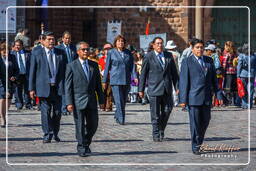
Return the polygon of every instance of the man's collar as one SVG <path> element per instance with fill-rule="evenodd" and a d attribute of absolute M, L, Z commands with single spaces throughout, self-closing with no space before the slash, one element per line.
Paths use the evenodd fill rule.
<path fill-rule="evenodd" d="M 51 49 L 50 49 L 46 47 L 42 47 L 45 49 L 46 53 L 49 53 L 49 51 L 53 52 L 53 48 Z"/>
<path fill-rule="evenodd" d="M 158 56 L 159 54 L 163 56 L 163 51 L 159 53 L 158 52 L 154 50 L 155 55 Z"/>
<path fill-rule="evenodd" d="M 84 59 L 86 60 L 79 58 L 78 58 L 81 64 L 85 63 L 84 62 L 88 63 L 88 59 Z"/>
<path fill-rule="evenodd" d="M 64 42 L 63 44 L 65 48 L 70 47 L 69 43 L 67 46 Z"/>
<path fill-rule="evenodd" d="M 193 55 L 198 61 L 199 59 L 199 58 L 203 59 L 203 56 L 199 56 Z"/>

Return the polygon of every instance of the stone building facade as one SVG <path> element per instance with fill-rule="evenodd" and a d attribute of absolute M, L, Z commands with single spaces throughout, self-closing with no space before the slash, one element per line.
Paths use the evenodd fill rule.
<path fill-rule="evenodd" d="M 56 33 L 56 37 L 61 37 L 61 34 L 66 30 L 70 31 L 74 42 L 85 40 L 95 47 L 100 47 L 106 42 L 107 30 L 107 22 L 113 20 L 122 21 L 122 33 L 127 39 L 128 43 L 139 47 L 139 35 L 145 34 L 146 24 L 149 16 L 151 20 L 150 29 L 150 34 L 159 33 L 167 33 L 167 40 L 174 40 L 178 46 L 179 50 L 183 50 L 187 45 L 188 38 L 195 36 L 196 30 L 195 24 L 196 18 L 195 8 L 191 7 L 183 8 L 171 8 L 174 6 L 195 6 L 199 0 L 131 0 L 127 1 L 121 0 L 73 0 L 69 1 L 57 0 L 48 0 L 49 6 L 98 6 L 94 8 L 50 8 L 47 10 L 48 16 L 47 25 L 46 29 L 54 31 Z M 202 38 L 204 41 L 214 38 L 223 42 L 226 39 L 237 41 L 238 44 L 241 44 L 247 40 L 248 34 L 240 35 L 241 30 L 247 32 L 246 26 L 248 26 L 247 22 L 243 20 L 244 28 L 225 28 L 228 30 L 218 30 L 222 24 L 222 23 L 217 24 L 216 19 L 220 20 L 225 11 L 225 9 L 218 11 L 214 8 L 202 8 L 202 14 L 201 18 L 202 24 Z M 25 19 L 25 27 L 29 28 L 32 41 L 35 40 L 40 33 L 40 27 L 42 20 L 42 13 L 41 9 L 26 8 L 24 17 Z M 253 0 L 249 0 L 245 3 L 238 0 L 228 0 L 224 1 L 218 0 L 200 0 L 200 4 L 203 6 L 226 5 L 228 6 L 233 5 L 247 5 L 249 6 L 255 3 Z M 40 0 L 23 0 L 26 6 L 31 6 L 40 5 Z M 232 17 L 232 10 L 226 17 L 241 26 L 241 22 Z M 107 6 L 137 6 L 133 8 L 117 7 L 119 8 L 100 8 Z M 252 40 L 256 40 L 256 36 L 255 32 L 252 32 Z M 255 15 L 253 11 L 253 16 L 251 20 L 255 21 Z M 140 6 L 149 6 L 149 8 L 140 8 Z M 243 9 L 245 14 L 247 13 L 248 9 Z M 170 8 L 166 8 L 162 6 L 170 6 Z M 216 28 L 212 28 L 214 24 Z M 159 6 L 156 8 L 152 6 Z"/>

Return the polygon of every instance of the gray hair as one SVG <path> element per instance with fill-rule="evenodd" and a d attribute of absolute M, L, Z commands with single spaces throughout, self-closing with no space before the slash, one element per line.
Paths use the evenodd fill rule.
<path fill-rule="evenodd" d="M 81 45 L 84 44 L 88 45 L 89 48 L 89 44 L 88 43 L 84 41 L 81 41 L 77 43 L 76 46 L 76 50 L 79 50 Z"/>

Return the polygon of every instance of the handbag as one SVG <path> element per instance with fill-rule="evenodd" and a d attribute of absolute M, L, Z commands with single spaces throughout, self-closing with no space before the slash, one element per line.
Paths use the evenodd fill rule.
<path fill-rule="evenodd" d="M 240 98 L 244 97 L 246 92 L 245 93 L 245 89 L 242 81 L 240 78 L 237 78 L 237 85 L 238 91 L 238 95 Z"/>

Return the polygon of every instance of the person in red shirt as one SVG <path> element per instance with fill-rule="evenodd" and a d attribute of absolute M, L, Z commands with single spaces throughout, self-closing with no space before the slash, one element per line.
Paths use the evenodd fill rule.
<path fill-rule="evenodd" d="M 105 111 L 112 111 L 112 91 L 111 87 L 109 83 L 109 80 L 107 83 L 107 87 L 104 89 L 105 103 L 102 109 L 100 110 Z M 103 47 L 103 56 L 100 58 L 98 63 L 99 65 L 101 76 L 103 77 L 105 67 L 107 56 L 108 49 L 109 50 L 113 48 L 112 44 L 108 43 L 106 43 Z"/>

